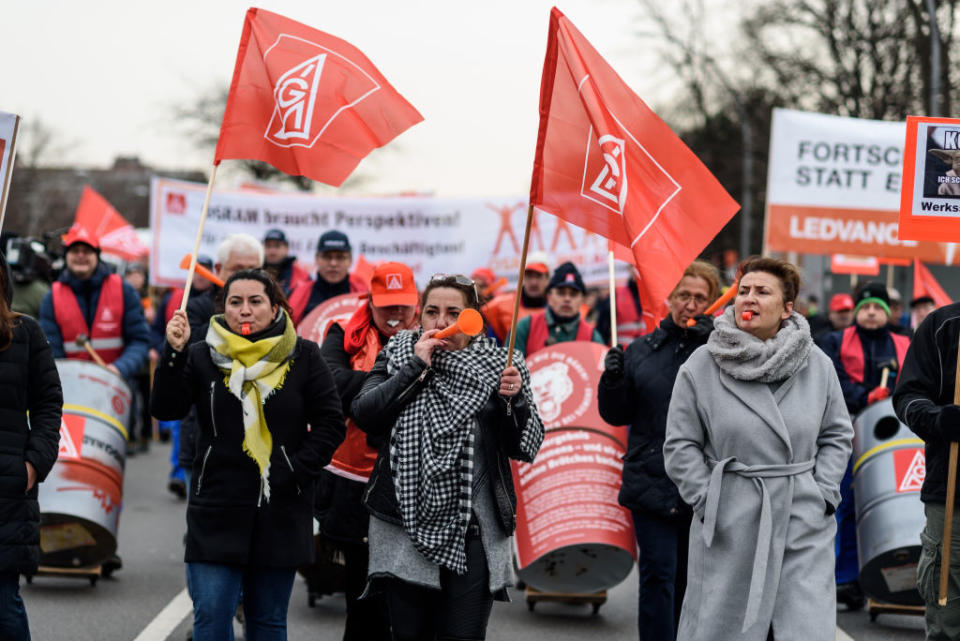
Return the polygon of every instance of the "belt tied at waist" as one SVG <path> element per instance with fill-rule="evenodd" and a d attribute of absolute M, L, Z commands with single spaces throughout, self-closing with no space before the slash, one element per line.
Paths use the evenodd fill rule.
<path fill-rule="evenodd" d="M 710 461 L 714 464 L 707 491 L 703 525 L 703 535 L 707 548 L 711 547 L 715 531 L 718 507 L 722 488 L 722 479 L 725 472 L 733 473 L 752 479 L 761 497 L 761 508 L 757 540 L 742 632 L 750 628 L 757 620 L 772 538 L 772 520 L 770 500 L 764 479 L 769 478 L 795 476 L 812 470 L 815 466 L 815 460 L 787 464 L 749 465 L 737 461 L 734 456 L 718 461 Z"/>

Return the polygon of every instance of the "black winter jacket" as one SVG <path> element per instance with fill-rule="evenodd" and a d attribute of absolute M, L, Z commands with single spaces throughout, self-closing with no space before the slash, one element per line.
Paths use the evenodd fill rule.
<path fill-rule="evenodd" d="M 224 384 L 224 375 L 212 361 L 206 342 L 195 343 L 179 354 L 167 346 L 155 376 L 151 405 L 153 415 L 160 420 L 180 420 L 193 405 L 197 416 L 197 453 L 194 461 L 187 515 L 186 561 L 281 567 L 293 567 L 313 562 L 313 483 L 345 436 L 344 421 L 334 383 L 315 343 L 298 338 L 291 365 L 282 387 L 267 399 L 263 409 L 273 440 L 270 467 L 270 500 L 260 500 L 260 476 L 256 463 L 242 449 L 244 432 L 241 405 Z"/>
<path fill-rule="evenodd" d="M 394 376 L 388 376 L 386 352 L 381 352 L 352 406 L 353 416 L 359 427 L 370 436 L 384 439 L 374 468 L 363 497 L 364 503 L 372 515 L 398 525 L 403 525 L 390 468 L 389 435 L 404 406 L 416 396 L 433 372 L 420 357 L 413 356 Z M 498 521 L 505 535 L 512 535 L 516 525 L 516 497 L 508 459 L 525 460 L 519 449 L 521 428 L 528 421 L 530 409 L 522 395 L 517 396 L 509 403 L 494 390 L 477 417 L 481 428 L 489 431 L 493 437 L 484 439 L 486 460 L 490 466 L 491 487 Z"/>
<path fill-rule="evenodd" d="M 317 483 L 317 492 L 314 510 L 322 532 L 331 539 L 355 543 L 367 541 L 369 515 L 361 500 L 366 483 L 349 479 L 325 470 Z M 367 372 L 353 370 L 349 356 L 344 347 L 344 329 L 335 323 L 330 328 L 321 347 L 321 353 L 330 370 L 338 390 L 345 416 L 350 416 L 351 404 L 360 391 L 367 377 Z M 383 438 L 367 438 L 371 446 L 379 449 Z"/>
<path fill-rule="evenodd" d="M 0 352 L 0 572 L 36 573 L 40 553 L 40 514 L 37 499 L 39 482 L 45 479 L 57 459 L 63 398 L 60 380 L 51 349 L 38 323 L 30 316 L 20 316 L 13 331 L 13 340 L 8 348 Z M 37 483 L 29 492 L 25 492 L 27 480 L 25 464 L 28 460 L 37 471 Z"/>
<path fill-rule="evenodd" d="M 921 501 L 945 504 L 950 440 L 938 429 L 937 422 L 942 406 L 954 404 L 954 388 L 956 376 L 958 342 L 960 338 L 960 303 L 954 303 L 933 311 L 918 328 L 904 359 L 893 396 L 893 402 L 897 417 L 925 442 L 926 473 L 921 492 Z M 960 491 L 957 491 L 955 504 L 960 504 Z M 960 489 L 960 474 L 956 485 Z"/>
<path fill-rule="evenodd" d="M 624 456 L 623 479 L 618 502 L 629 509 L 666 517 L 688 516 L 690 511 L 673 482 L 667 477 L 664 466 L 663 447 L 667 414 L 674 384 L 679 368 L 696 349 L 705 344 L 713 326 L 712 319 L 700 317 L 700 322 L 692 328 L 680 328 L 668 315 L 655 331 L 634 341 L 627 347 L 624 357 L 624 375 L 615 378 L 605 371 L 598 386 L 598 407 L 601 417 L 612 425 L 629 425 L 628 447 Z"/>

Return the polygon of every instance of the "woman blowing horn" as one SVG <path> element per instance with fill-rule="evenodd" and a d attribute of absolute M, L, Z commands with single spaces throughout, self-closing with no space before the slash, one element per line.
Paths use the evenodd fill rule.
<path fill-rule="evenodd" d="M 516 501 L 508 458 L 532 462 L 543 439 L 543 426 L 535 410 L 527 370 L 521 359 L 515 367 L 506 367 L 507 353 L 490 338 L 457 334 L 445 339 L 435 338 L 439 331 L 455 323 L 461 311 L 481 306 L 475 283 L 464 276 L 433 276 L 422 296 L 421 331 L 400 331 L 380 354 L 352 409 L 357 425 L 371 435 L 386 436 L 363 500 L 371 514 L 369 534 L 371 588 L 385 593 L 394 640 L 483 639 L 494 598 L 503 596 L 512 576 L 512 546 Z"/>
<path fill-rule="evenodd" d="M 707 344 L 696 351 L 680 369 L 669 406 L 664 449 L 666 471 L 695 513 L 691 527 L 688 582 L 677 637 L 686 641 L 735 639 L 745 641 L 783 640 L 832 641 L 835 637 L 834 542 L 836 523 L 832 515 L 839 501 L 839 485 L 850 453 L 853 431 L 831 360 L 813 345 L 806 320 L 793 309 L 800 281 L 796 268 L 783 260 L 754 257 L 743 262 L 735 305 L 718 318 Z"/>

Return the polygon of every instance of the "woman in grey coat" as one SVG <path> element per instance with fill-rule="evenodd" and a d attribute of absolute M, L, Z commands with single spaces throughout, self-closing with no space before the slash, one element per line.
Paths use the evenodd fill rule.
<path fill-rule="evenodd" d="M 840 501 L 839 486 L 851 449 L 853 431 L 831 360 L 813 345 L 806 320 L 793 310 L 800 279 L 795 266 L 777 259 L 755 257 L 743 262 L 736 303 L 716 320 L 714 334 L 681 366 L 669 407 L 664 448 L 666 471 L 695 513 L 690 533 L 688 582 L 677 638 L 686 641 L 735 639 L 745 641 L 833 641 L 835 637 L 834 542 L 836 524 L 832 515 Z"/>

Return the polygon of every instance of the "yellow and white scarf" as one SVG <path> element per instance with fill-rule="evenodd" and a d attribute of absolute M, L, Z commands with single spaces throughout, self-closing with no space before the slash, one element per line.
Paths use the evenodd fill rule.
<path fill-rule="evenodd" d="M 211 318 L 205 341 L 209 346 L 211 357 L 215 365 L 225 373 L 224 383 L 235 397 L 240 400 L 243 412 L 244 430 L 243 449 L 257 464 L 261 479 L 261 496 L 269 501 L 270 495 L 269 472 L 272 449 L 272 437 L 266 422 L 263 407 L 270 395 L 281 388 L 292 363 L 291 356 L 295 348 L 297 338 L 293 323 L 286 311 L 281 311 L 285 325 L 281 334 L 252 341 L 231 331 L 223 321 L 223 315 L 217 315 Z"/>

